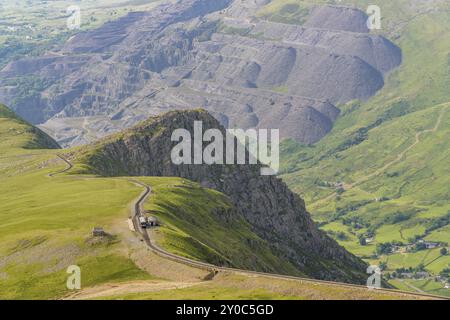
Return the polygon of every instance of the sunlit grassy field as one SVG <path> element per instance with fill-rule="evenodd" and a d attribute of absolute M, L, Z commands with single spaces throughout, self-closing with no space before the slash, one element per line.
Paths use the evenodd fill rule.
<path fill-rule="evenodd" d="M 208 271 L 196 269 L 153 255 L 140 240 L 137 234 L 128 229 L 127 219 L 131 213 L 130 206 L 143 190 L 126 177 L 108 178 L 78 174 L 80 163 L 74 162 L 75 167 L 68 172 L 60 173 L 67 165 L 56 155 L 63 154 L 70 158 L 74 150 L 39 149 L 39 145 L 51 145 L 51 141 L 0 105 L 0 182 L 0 299 L 57 299 L 61 298 L 132 299 L 406 299 L 418 298 L 401 294 L 371 291 L 366 289 L 324 285 L 311 282 L 278 280 L 245 275 L 221 274 L 204 282 L 209 275 Z M 230 203 L 224 195 L 179 178 L 149 177 L 132 177 L 152 186 L 153 193 L 145 209 L 159 218 L 163 225 L 157 232 L 159 244 L 168 250 L 196 259 L 215 262 L 228 262 L 231 266 L 281 272 L 293 272 L 292 267 L 272 255 L 267 245 L 253 234 L 244 220 L 229 215 Z M 69 265 L 78 265 L 81 270 L 81 290 L 73 292 L 67 289 L 66 284 L 69 275 L 66 271 Z M 96 242 L 91 233 L 94 226 L 102 227 L 110 235 Z"/>
<path fill-rule="evenodd" d="M 66 268 L 74 263 L 81 267 L 83 285 L 88 286 L 107 281 L 120 281 L 134 279 L 147 279 L 151 277 L 139 269 L 125 256 L 119 253 L 120 241 L 115 240 L 107 243 L 91 246 L 85 241 L 90 238 L 92 227 L 101 226 L 107 230 L 118 219 L 125 221 L 128 214 L 128 205 L 142 191 L 137 186 L 123 179 L 105 179 L 86 176 L 76 177 L 68 175 L 48 176 L 49 173 L 61 171 L 66 165 L 56 157 L 56 150 L 22 149 L 32 141 L 39 143 L 27 124 L 17 120 L 5 119 L 0 113 L 0 152 L 0 221 L 0 283 L 1 289 L 0 296 L 7 299 L 18 298 L 54 298 L 67 292 L 66 283 Z"/>
<path fill-rule="evenodd" d="M 394 241 L 408 242 L 415 237 L 422 237 L 429 241 L 449 242 L 448 225 L 426 233 L 427 228 L 437 220 L 450 212 L 450 147 L 448 138 L 450 130 L 450 4 L 446 1 L 422 2 L 400 1 L 378 1 L 382 16 L 382 29 L 378 32 L 384 35 L 401 47 L 403 55 L 402 65 L 385 79 L 386 85 L 376 96 L 365 102 L 356 101 L 340 107 L 342 112 L 331 133 L 314 146 L 303 146 L 287 140 L 282 147 L 283 179 L 306 200 L 307 206 L 315 220 L 322 223 L 322 228 L 333 233 L 342 232 L 339 242 L 352 252 L 360 256 L 369 258 L 376 252 L 376 244 Z M 260 11 L 260 18 L 289 23 L 302 23 L 303 12 L 319 1 L 275 0 Z M 386 262 L 391 270 L 401 266 L 403 262 L 407 265 L 417 267 L 419 261 L 413 253 L 410 259 L 396 261 L 395 256 Z M 430 272 L 437 274 L 450 265 L 450 256 L 440 257 L 437 263 L 427 266 Z M 363 11 L 373 2 L 362 0 L 349 1 L 321 1 L 341 5 L 355 5 Z M 373 242 L 365 246 L 359 245 L 358 236 L 370 232 L 375 233 Z M 343 183 L 345 191 L 336 193 L 338 183 Z M 394 221 L 392 217 L 403 213 L 402 221 Z M 432 254 L 427 249 L 424 254 Z"/>

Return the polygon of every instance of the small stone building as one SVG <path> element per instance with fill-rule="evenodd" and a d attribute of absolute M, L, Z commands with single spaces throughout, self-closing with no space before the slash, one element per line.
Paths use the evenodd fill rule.
<path fill-rule="evenodd" d="M 93 236 L 96 237 L 102 237 L 106 235 L 106 233 L 103 229 L 102 227 L 94 227 L 92 233 Z"/>
<path fill-rule="evenodd" d="M 152 227 L 154 226 L 158 226 L 159 224 L 158 225 L 158 221 L 155 217 L 151 216 L 152 217 L 148 217 L 148 226 Z"/>

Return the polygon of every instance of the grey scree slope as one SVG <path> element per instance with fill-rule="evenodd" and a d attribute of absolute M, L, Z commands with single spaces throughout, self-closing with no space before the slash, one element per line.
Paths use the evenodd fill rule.
<path fill-rule="evenodd" d="M 134 12 L 94 30 L 77 34 L 63 46 L 41 57 L 18 60 L 7 65 L 0 73 L 0 101 L 7 104 L 28 121 L 38 125 L 64 146 L 85 144 L 113 132 L 129 127 L 150 116 L 175 109 L 205 108 L 226 127 L 249 128 L 279 128 L 282 138 L 289 137 L 303 143 L 315 143 L 328 133 L 339 114 L 339 109 L 334 105 L 356 99 L 367 99 L 383 87 L 385 75 L 400 64 L 402 59 L 400 49 L 382 36 L 370 34 L 366 26 L 367 15 L 358 9 L 335 6 L 312 6 L 304 26 L 269 22 L 254 17 L 256 13 L 268 0 L 245 1 L 217 0 L 184 0 L 175 3 L 162 5 L 150 12 Z M 47 85 L 43 91 L 17 99 L 17 94 L 25 89 L 21 81 L 15 86 L 10 80 L 30 76 Z"/>

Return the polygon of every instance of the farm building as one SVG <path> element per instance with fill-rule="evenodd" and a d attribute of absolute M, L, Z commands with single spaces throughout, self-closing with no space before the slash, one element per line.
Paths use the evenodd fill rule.
<path fill-rule="evenodd" d="M 425 242 L 426 248 L 429 249 L 433 249 L 439 247 L 439 243 L 433 242 Z"/>

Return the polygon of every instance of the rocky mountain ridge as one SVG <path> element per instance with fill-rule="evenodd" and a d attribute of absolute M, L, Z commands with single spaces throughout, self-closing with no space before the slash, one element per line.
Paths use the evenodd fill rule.
<path fill-rule="evenodd" d="M 220 129 L 224 135 L 225 130 L 216 119 L 203 110 L 194 110 L 190 111 L 176 111 L 152 118 L 122 133 L 105 138 L 91 146 L 83 147 L 79 153 L 75 155 L 76 160 L 88 168 L 88 172 L 108 176 L 175 176 L 189 179 L 198 182 L 203 186 L 217 190 L 228 196 L 236 209 L 235 214 L 245 218 L 252 227 L 253 231 L 270 245 L 278 256 L 287 260 L 301 272 L 315 278 L 357 283 L 364 283 L 366 278 L 365 272 L 366 264 L 345 250 L 323 232 L 319 231 L 306 210 L 304 202 L 299 196 L 290 191 L 284 183 L 274 176 L 260 176 L 260 165 L 175 165 L 171 160 L 171 151 L 176 143 L 171 141 L 172 132 L 179 128 L 184 128 L 193 134 L 194 121 L 202 121 L 203 129 Z"/>

